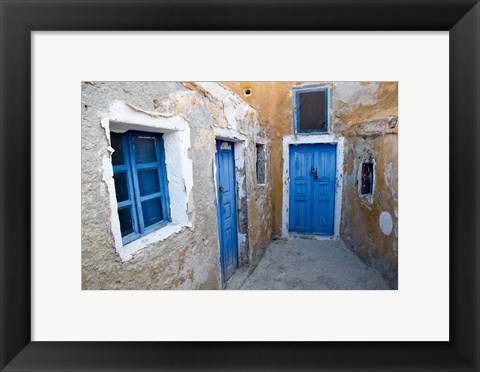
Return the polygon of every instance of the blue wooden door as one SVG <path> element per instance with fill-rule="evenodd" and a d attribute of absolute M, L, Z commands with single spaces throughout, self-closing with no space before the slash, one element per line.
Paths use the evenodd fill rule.
<path fill-rule="evenodd" d="M 238 265 L 237 225 L 237 217 L 235 181 L 234 145 L 232 142 L 217 140 L 216 145 L 216 157 L 217 175 L 218 199 L 217 210 L 220 247 L 220 255 L 222 275 L 222 279 L 225 283 L 236 270 Z"/>
<path fill-rule="evenodd" d="M 289 215 L 289 231 L 307 234 L 317 234 L 332 235 L 334 228 L 334 216 L 336 161 L 336 146 L 329 144 L 314 144 L 310 145 L 290 145 L 290 192 Z"/>

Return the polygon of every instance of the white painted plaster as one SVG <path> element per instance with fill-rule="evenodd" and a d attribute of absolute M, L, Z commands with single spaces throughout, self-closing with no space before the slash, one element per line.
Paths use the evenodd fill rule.
<path fill-rule="evenodd" d="M 367 85 L 361 85 L 360 82 L 338 82 L 335 87 L 335 95 L 337 99 L 344 102 L 348 102 L 353 105 L 361 102 L 364 104 L 372 105 L 376 103 L 378 99 L 375 94 L 378 88 L 378 83 L 371 83 Z"/>
<path fill-rule="evenodd" d="M 223 114 L 228 124 L 229 128 L 237 131 L 240 130 L 240 125 L 245 122 L 245 119 L 248 113 L 254 110 L 247 103 L 234 92 L 228 88 L 223 86 L 220 84 L 212 82 L 195 82 L 196 86 L 201 89 L 215 100 L 223 103 Z"/>
<path fill-rule="evenodd" d="M 144 248 L 148 245 L 153 243 L 162 241 L 166 239 L 172 235 L 177 233 L 187 226 L 175 223 L 170 223 L 159 229 L 136 240 L 122 247 L 119 253 L 122 261 L 126 261 L 132 258 L 134 254 Z"/>
<path fill-rule="evenodd" d="M 227 141 L 223 142 L 222 141 L 220 148 L 222 150 L 232 150 L 232 147 L 230 142 L 225 142 Z"/>
<path fill-rule="evenodd" d="M 213 127 L 214 135 L 216 139 L 224 140 L 229 141 L 234 143 L 234 155 L 236 172 L 237 198 L 237 209 L 241 207 L 241 198 L 247 196 L 246 191 L 243 186 L 243 181 L 245 176 L 240 173 L 244 173 L 245 161 L 245 151 L 247 144 L 247 137 L 232 129 L 227 128 Z M 216 191 L 218 187 L 216 183 L 216 173 L 217 171 L 215 161 L 214 163 L 215 181 Z"/>
<path fill-rule="evenodd" d="M 290 234 L 288 230 L 289 228 L 289 193 L 290 189 L 289 166 L 289 155 L 290 145 L 295 144 L 314 144 L 323 143 L 336 144 L 336 176 L 335 197 L 334 220 L 334 230 L 333 239 L 338 239 L 340 226 L 343 191 L 343 174 L 344 152 L 344 137 L 336 137 L 333 135 L 293 135 L 283 137 L 283 192 L 282 215 L 282 238 L 289 238 Z M 332 236 L 315 236 L 317 240 L 326 239 L 331 239 Z"/>
<path fill-rule="evenodd" d="M 170 113 L 162 114 L 142 110 L 119 100 L 116 100 L 110 105 L 108 114 L 104 114 L 102 119 L 108 119 L 111 128 L 111 122 L 116 122 L 116 128 L 118 131 L 135 130 L 143 130 L 153 132 L 164 132 L 185 129 L 186 121 L 182 116 L 174 116 Z M 106 122 L 102 120 L 102 127 Z"/>
<path fill-rule="evenodd" d="M 166 114 L 167 117 L 150 113 L 117 100 L 112 103 L 107 114 L 101 114 L 101 124 L 104 129 L 109 142 L 107 148 L 113 150 L 110 146 L 110 131 L 121 133 L 130 130 L 140 130 L 150 132 L 163 133 L 164 144 L 170 206 L 171 223 L 124 246 L 122 241 L 113 176 L 113 170 L 110 157 L 103 157 L 103 179 L 107 185 L 110 200 L 112 232 L 116 249 L 120 257 L 124 261 L 131 259 L 133 254 L 149 244 L 166 239 L 171 235 L 178 232 L 184 227 L 193 227 L 188 218 L 188 212 L 193 210 L 193 200 L 191 196 L 193 185 L 193 172 L 192 161 L 188 156 L 188 150 L 191 146 L 190 129 L 187 121 L 183 117 Z"/>
<path fill-rule="evenodd" d="M 392 218 L 389 212 L 384 211 L 380 214 L 379 218 L 379 222 L 380 228 L 383 234 L 388 236 L 391 232 L 393 227 L 393 223 Z"/>
<path fill-rule="evenodd" d="M 237 111 L 237 119 L 239 119 L 243 120 L 250 112 L 254 113 L 254 119 L 255 123 L 253 124 L 257 124 L 258 122 L 258 118 L 254 109 L 249 105 L 243 101 L 242 102 Z"/>
<path fill-rule="evenodd" d="M 246 187 L 246 182 L 244 182 L 245 176 L 244 167 L 245 169 L 245 163 L 246 141 L 238 141 L 234 143 L 235 166 L 236 168 L 237 192 L 239 203 L 238 207 L 241 208 L 241 198 L 247 197 L 247 192 L 244 187 L 244 183 Z"/>
<path fill-rule="evenodd" d="M 215 137 L 218 139 L 223 139 L 229 141 L 235 142 L 242 141 L 247 141 L 247 137 L 236 130 L 229 128 L 213 127 Z"/>
<path fill-rule="evenodd" d="M 190 224 L 187 211 L 193 211 L 193 205 L 188 205 L 194 200 L 190 198 L 193 186 L 193 170 L 192 161 L 188 156 L 188 150 L 191 146 L 190 139 L 190 130 L 188 126 L 183 130 L 170 133 L 164 133 L 163 137 L 165 150 L 165 157 L 167 173 L 168 185 L 170 200 L 170 209 L 172 222 L 180 224 L 185 226 Z"/>
<path fill-rule="evenodd" d="M 103 156 L 102 161 L 102 165 L 103 173 L 102 180 L 106 183 L 108 192 L 109 199 L 109 203 L 111 212 L 110 220 L 111 224 L 111 229 L 113 236 L 115 248 L 121 258 L 120 252 L 123 248 L 123 244 L 121 234 L 120 222 L 119 220 L 117 202 L 113 176 L 113 169 L 110 157 Z M 108 139 L 110 140 L 109 135 L 108 133 Z"/>
<path fill-rule="evenodd" d="M 243 186 L 243 182 L 244 176 L 238 171 L 243 171 L 245 166 L 245 152 L 247 145 L 248 141 L 246 136 L 241 134 L 237 131 L 230 128 L 213 127 L 215 139 L 219 139 L 234 142 L 235 167 L 236 167 L 237 195 L 237 200 L 245 196 L 246 196 L 246 191 Z M 240 208 L 241 204 L 238 204 L 237 208 Z"/>
<path fill-rule="evenodd" d="M 246 191 L 243 186 L 243 181 L 245 178 L 245 176 L 243 175 L 239 175 L 236 177 L 237 181 L 237 194 L 239 198 L 238 199 L 238 208 L 239 208 L 243 205 L 240 203 L 242 203 L 241 199 L 247 195 Z M 238 173 L 239 168 L 237 166 L 236 168 Z"/>
<path fill-rule="evenodd" d="M 246 234 L 238 233 L 237 236 L 239 246 L 242 245 L 246 244 Z"/>
<path fill-rule="evenodd" d="M 205 91 L 215 100 L 219 102 L 223 102 L 225 97 L 227 96 L 231 96 L 233 95 L 232 91 L 229 90 L 217 83 L 213 82 L 195 82 L 196 85 Z"/>
<path fill-rule="evenodd" d="M 234 129 L 238 129 L 238 124 L 236 119 L 236 115 L 237 105 L 230 96 L 226 96 L 223 101 L 224 111 L 224 115 L 230 127 Z"/>

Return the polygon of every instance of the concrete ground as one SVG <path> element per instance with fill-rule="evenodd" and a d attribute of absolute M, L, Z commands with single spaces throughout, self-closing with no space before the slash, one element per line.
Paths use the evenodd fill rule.
<path fill-rule="evenodd" d="M 301 289 L 308 290 L 387 290 L 391 289 L 381 275 L 373 268 L 366 265 L 340 241 L 307 239 L 303 238 L 290 238 L 292 239 L 273 241 L 268 247 L 264 256 L 252 271 L 245 268 L 239 269 L 227 283 L 226 289 L 259 290 L 297 290 Z"/>

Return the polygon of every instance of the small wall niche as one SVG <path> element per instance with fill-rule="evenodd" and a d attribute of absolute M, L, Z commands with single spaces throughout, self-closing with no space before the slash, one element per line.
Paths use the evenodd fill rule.
<path fill-rule="evenodd" d="M 265 145 L 263 144 L 256 144 L 256 175 L 257 185 L 262 185 L 266 183 L 266 152 Z"/>
<path fill-rule="evenodd" d="M 361 171 L 360 178 L 361 176 L 360 190 L 360 194 L 363 195 L 369 195 L 373 194 L 374 180 L 374 165 L 373 161 L 364 161 L 361 165 Z"/>

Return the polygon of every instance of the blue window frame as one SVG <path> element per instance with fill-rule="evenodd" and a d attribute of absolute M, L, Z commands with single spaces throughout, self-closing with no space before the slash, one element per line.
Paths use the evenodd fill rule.
<path fill-rule="evenodd" d="M 313 88 L 295 89 L 293 93 L 294 101 L 294 125 L 295 133 L 306 134 L 317 134 L 328 133 L 329 119 L 329 112 L 330 92 L 328 87 L 315 87 Z"/>
<path fill-rule="evenodd" d="M 118 212 L 123 243 L 126 244 L 161 227 L 170 221 L 169 204 L 163 139 L 161 134 L 135 131 L 129 131 L 124 133 L 117 133 L 111 132 L 111 144 L 115 151 L 112 156 L 115 188 L 118 207 Z"/>

